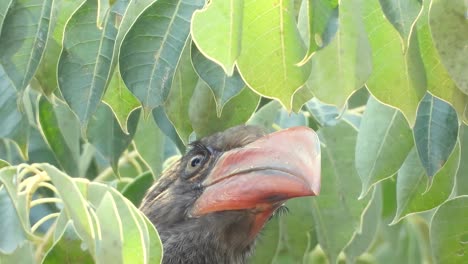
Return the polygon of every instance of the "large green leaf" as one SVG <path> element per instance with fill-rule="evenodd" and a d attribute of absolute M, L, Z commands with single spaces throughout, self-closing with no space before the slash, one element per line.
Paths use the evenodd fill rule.
<path fill-rule="evenodd" d="M 19 102 L 16 91 L 12 82 L 4 71 L 2 66 L 0 64 L 0 124 L 2 128 L 0 131 L 0 138 L 8 138 L 14 141 L 19 147 L 24 157 L 27 158 L 28 149 L 27 151 L 29 132 L 29 127 L 27 117 L 19 111 L 17 102 Z"/>
<path fill-rule="evenodd" d="M 460 159 L 460 164 L 457 173 L 457 179 L 456 181 L 457 187 L 456 191 L 457 195 L 468 195 L 468 162 L 462 162 L 468 160 L 468 125 L 462 124 L 459 129 L 459 137 L 461 150 Z"/>
<path fill-rule="evenodd" d="M 413 139 L 412 132 L 405 119 L 399 110 L 393 108 L 385 105 L 379 102 L 374 98 L 370 97 L 363 117 L 358 136 L 355 153 L 356 157 L 356 168 L 361 179 L 362 185 L 361 197 L 366 195 L 371 186 L 382 180 L 390 177 L 398 171 L 414 144 Z"/>
<path fill-rule="evenodd" d="M 104 95 L 103 102 L 107 104 L 111 109 L 118 121 L 120 126 L 125 133 L 128 133 L 128 129 L 127 125 L 128 119 L 132 111 L 136 110 L 140 105 L 140 104 L 134 95 L 128 90 L 123 81 L 120 75 L 120 72 L 116 69 L 111 79 L 107 89 Z"/>
<path fill-rule="evenodd" d="M 40 125 L 40 129 L 45 140 L 51 149 L 55 157 L 65 171 L 70 175 L 74 177 L 78 177 L 82 175 L 80 172 L 78 167 L 80 154 L 80 131 L 79 122 L 75 116 L 65 104 L 59 100 L 55 100 L 55 107 L 42 96 L 38 105 L 38 120 Z"/>
<path fill-rule="evenodd" d="M 192 65 L 190 51 L 191 53 L 191 41 L 187 40 L 184 49 L 177 67 L 169 96 L 165 104 L 165 111 L 183 143 L 187 145 L 189 137 L 193 130 L 189 117 L 189 103 L 199 78 Z"/>
<path fill-rule="evenodd" d="M 198 10 L 194 13 L 191 26 L 193 41 L 204 55 L 223 67 L 222 68 L 230 77 L 234 72 L 234 64 L 241 51 L 241 40 L 244 0 L 237 0 L 221 1 L 212 1 L 202 10 Z"/>
<path fill-rule="evenodd" d="M 165 0 L 161 0 L 154 3 L 146 9 L 138 18 L 125 37 L 121 46 L 119 62 L 121 75 L 126 85 L 141 102 L 146 112 L 158 106 L 162 105 L 167 98 L 171 87 L 176 67 L 181 55 L 184 45 L 189 34 L 191 17 L 194 11 L 203 6 L 205 1 L 201 0 L 192 1 L 190 0 L 181 0 L 175 1 Z"/>
<path fill-rule="evenodd" d="M 363 0 L 349 0 L 340 2 L 338 22 L 340 27 L 333 40 L 325 47 L 317 51 L 311 58 L 312 66 L 307 85 L 312 88 L 313 93 L 322 101 L 342 107 L 353 92 L 361 88 L 369 77 L 372 67 L 372 60 L 370 46 L 365 30 L 362 18 L 362 4 Z"/>
<path fill-rule="evenodd" d="M 21 220 L 18 215 L 15 206 L 12 199 L 14 196 L 10 197 L 8 193 L 4 187 L 0 183 L 0 219 L 3 219 L 0 222 L 0 233 L 3 235 L 0 239 L 0 253 L 10 254 L 27 241 L 27 237 L 25 233 L 21 224 Z M 4 174 L 0 171 L 0 177 Z"/>
<path fill-rule="evenodd" d="M 111 9 L 104 24 L 102 29 L 97 27 L 96 14 L 98 8 L 97 1 L 93 0 L 87 0 L 72 16 L 66 25 L 63 41 L 63 48 L 60 58 L 58 68 L 58 77 L 59 87 L 66 102 L 77 115 L 82 124 L 86 125 L 98 106 L 104 93 L 105 88 L 112 74 L 111 69 L 111 64 L 114 52 L 114 46 L 118 28 L 115 22 L 117 14 L 114 7 Z"/>
<path fill-rule="evenodd" d="M 212 93 L 208 86 L 201 80 L 198 83 L 190 102 L 189 111 L 189 115 L 192 126 L 198 139 L 216 132 L 222 131 L 233 126 L 242 124 L 246 122 L 254 112 L 257 107 L 260 100 L 260 97 L 249 89 L 245 88 L 236 96 L 229 101 L 225 106 L 222 115 L 218 118 L 216 111 L 216 103 Z"/>
<path fill-rule="evenodd" d="M 154 177 L 158 176 L 162 171 L 162 165 L 164 161 L 164 141 L 167 139 L 163 133 L 156 124 L 154 119 L 149 117 L 145 119 L 144 115 L 140 115 L 140 119 L 135 133 L 134 140 L 135 146 L 139 154 L 143 159 L 150 169 Z"/>
<path fill-rule="evenodd" d="M 417 28 L 418 38 L 421 54 L 427 74 L 427 87 L 428 91 L 435 96 L 450 103 L 454 107 L 458 114 L 460 120 L 464 120 L 464 122 L 468 123 L 468 112 L 464 111 L 468 108 L 468 95 L 465 94 L 460 90 L 452 79 L 442 63 L 441 64 L 441 59 L 434 44 L 429 26 L 429 8 L 431 1 L 429 0 L 425 0 L 423 3 L 423 10 L 421 15 L 417 22 Z"/>
<path fill-rule="evenodd" d="M 5 19 L 7 12 L 9 8 L 12 3 L 12 0 L 5 0 L 4 2 L 3 0 L 1 4 L 0 2 L 0 33 L 1 33 L 3 25 L 3 23 Z"/>
<path fill-rule="evenodd" d="M 37 69 L 43 55 L 48 37 L 51 18 L 51 12 L 53 0 L 38 1 L 34 0 L 15 0 L 14 4 L 10 8 L 3 22 L 3 26 L 0 37 L 0 64 L 3 65 L 5 72 L 9 77 L 17 91 L 23 91 L 29 83 Z"/>
<path fill-rule="evenodd" d="M 319 130 L 318 133 L 322 143 L 322 169 L 321 174 L 323 178 L 320 195 L 312 199 L 312 204 L 314 220 L 319 242 L 331 264 L 335 263 L 339 254 L 351 240 L 357 231 L 361 230 L 361 216 L 368 203 L 369 198 L 358 200 L 360 189 L 360 181 L 357 172 L 354 168 L 355 161 L 354 157 L 357 135 L 357 131 L 350 125 L 343 121 L 332 127 L 324 127 Z"/>
<path fill-rule="evenodd" d="M 418 0 L 380 0 L 383 12 L 385 13 L 386 17 L 393 25 L 398 31 L 402 38 L 405 49 L 409 46 L 410 35 L 415 25 L 416 20 L 421 11 L 421 2 Z"/>
<path fill-rule="evenodd" d="M 367 82 L 367 86 L 371 94 L 384 103 L 400 109 L 411 126 L 413 126 L 416 116 L 417 105 L 424 95 L 425 89 L 425 73 L 419 53 L 418 42 L 417 44 L 416 34 L 412 34 L 410 44 L 407 50 L 403 51 L 400 34 L 385 17 L 378 0 L 365 0 L 363 15 L 365 17 L 364 21 L 368 35 L 372 50 L 373 66 L 373 71 Z"/>
<path fill-rule="evenodd" d="M 397 211 L 393 223 L 396 223 L 409 214 L 429 210 L 438 206 L 448 199 L 454 186 L 456 173 L 460 162 L 460 147 L 458 143 L 447 161 L 440 171 L 431 178 L 427 177 L 424 168 L 419 160 L 415 147 L 410 153 L 398 173 L 397 180 Z"/>
<path fill-rule="evenodd" d="M 464 195 L 447 201 L 438 208 L 432 219 L 430 233 L 431 243 L 434 259 L 437 263 L 466 263 L 468 260 L 468 255 L 466 252 L 468 249 L 468 221 L 465 220 L 468 219 L 468 196 Z"/>
<path fill-rule="evenodd" d="M 118 160 L 121 155 L 129 145 L 135 133 L 140 115 L 141 109 L 132 112 L 128 120 L 128 129 L 129 133 L 125 134 L 121 129 L 119 123 L 114 116 L 110 108 L 106 104 L 101 104 L 98 108 L 95 116 L 91 119 L 87 128 L 87 135 L 89 140 L 97 149 L 110 163 L 114 172 L 118 174 Z"/>
<path fill-rule="evenodd" d="M 413 132 L 415 141 L 419 156 L 428 176 L 431 177 L 444 165 L 453 149 L 457 140 L 458 126 L 457 114 L 451 105 L 437 98 L 427 94 L 418 107 L 418 114 Z"/>
<path fill-rule="evenodd" d="M 466 94 L 468 94 L 468 73 L 467 75 L 468 61 L 464 58 L 468 58 L 468 49 L 465 48 L 468 41 L 468 25 L 466 22 L 466 16 L 467 2 L 463 0 L 441 1 L 443 0 L 433 0 L 431 6 L 429 16 L 429 22 L 433 39 L 443 64 L 458 88 Z"/>
<path fill-rule="evenodd" d="M 289 0 L 281 1 L 273 3 L 269 0 L 262 0 L 258 1 L 246 0 L 244 7 L 244 15 L 242 35 L 242 50 L 237 63 L 240 72 L 247 85 L 258 93 L 264 96 L 277 99 L 289 110 L 292 108 L 292 96 L 305 82 L 310 72 L 310 63 L 300 67 L 296 65 L 305 56 L 305 49 L 295 23 L 295 17 L 293 1 Z"/>
<path fill-rule="evenodd" d="M 208 59 L 193 45 L 192 48 L 191 53 L 193 65 L 199 77 L 208 84 L 214 95 L 216 103 L 216 108 L 218 117 L 221 115 L 224 105 L 232 98 L 239 93 L 246 86 L 237 70 L 233 72 L 232 76 L 228 76 L 221 67 Z"/>

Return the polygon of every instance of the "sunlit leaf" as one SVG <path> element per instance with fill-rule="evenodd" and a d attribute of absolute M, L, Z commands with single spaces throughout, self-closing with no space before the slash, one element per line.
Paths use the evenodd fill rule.
<path fill-rule="evenodd" d="M 222 66 L 222 70 L 228 75 L 232 75 L 234 71 L 234 64 L 241 51 L 241 40 L 244 0 L 230 0 L 228 1 L 211 1 L 203 10 L 199 10 L 194 13 L 191 26 L 193 41 L 204 55 Z"/>

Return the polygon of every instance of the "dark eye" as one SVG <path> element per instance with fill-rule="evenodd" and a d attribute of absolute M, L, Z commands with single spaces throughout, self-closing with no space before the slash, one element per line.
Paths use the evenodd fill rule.
<path fill-rule="evenodd" d="M 198 155 L 194 157 L 193 157 L 190 162 L 191 167 L 194 168 L 198 167 L 202 162 L 204 158 L 204 156 L 202 155 Z"/>
<path fill-rule="evenodd" d="M 192 157 L 188 161 L 186 165 L 185 173 L 185 177 L 192 177 L 194 173 L 196 173 L 198 170 L 203 164 L 205 162 L 206 156 L 204 153 L 199 153 L 201 154 L 197 154 Z"/>

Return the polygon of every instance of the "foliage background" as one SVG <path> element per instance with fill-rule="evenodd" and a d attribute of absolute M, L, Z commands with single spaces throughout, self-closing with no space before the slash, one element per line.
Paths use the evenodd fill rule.
<path fill-rule="evenodd" d="M 463 0 L 347 0 L 228 0 L 171 0 L 3 0 L 0 5 L 0 168 L 0 263 L 110 263 L 155 263 L 161 259 L 161 245 L 155 229 L 136 208 L 144 192 L 168 164 L 174 161 L 191 140 L 242 123 L 261 125 L 271 131 L 298 125 L 309 126 L 318 131 L 322 144 L 322 191 L 319 197 L 289 200 L 290 213 L 273 219 L 260 237 L 253 263 L 468 263 L 468 129 L 468 33 L 467 2 Z"/>

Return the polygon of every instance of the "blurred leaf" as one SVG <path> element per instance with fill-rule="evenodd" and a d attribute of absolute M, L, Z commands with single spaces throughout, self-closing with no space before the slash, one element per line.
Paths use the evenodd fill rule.
<path fill-rule="evenodd" d="M 141 102 L 146 112 L 158 106 L 162 105 L 167 98 L 169 93 L 177 64 L 179 60 L 190 29 L 190 18 L 195 10 L 202 7 L 205 1 L 201 0 L 192 1 L 188 0 L 180 0 L 176 1 L 164 0 L 160 0 L 155 2 L 150 6 L 140 15 L 126 35 L 121 47 L 119 60 L 120 70 L 123 79 L 126 85 Z"/>
<path fill-rule="evenodd" d="M 400 35 L 403 40 L 404 50 L 409 46 L 410 35 L 413 29 L 416 20 L 421 11 L 421 0 L 379 0 L 383 11 L 387 18 L 393 25 L 398 31 Z"/>
<path fill-rule="evenodd" d="M 463 93 L 468 94 L 468 74 L 465 72 L 468 67 L 468 61 L 464 59 L 468 57 L 468 49 L 465 48 L 468 41 L 468 24 L 466 23 L 467 11 L 467 4 L 465 0 L 455 0 L 449 1 L 433 0 L 431 6 L 429 16 L 429 23 L 433 39 L 435 46 L 439 53 L 442 63 L 454 82 Z"/>
<path fill-rule="evenodd" d="M 85 126 L 98 107 L 107 85 L 112 74 L 111 64 L 114 52 L 114 46 L 118 28 L 114 23 L 117 13 L 114 7 L 110 10 L 102 29 L 97 27 L 96 14 L 98 10 L 98 5 L 96 0 L 87 0 L 71 17 L 66 26 L 63 41 L 63 49 L 60 56 L 58 68 L 58 80 L 60 89 L 66 102 L 77 115 L 82 125 Z"/>
<path fill-rule="evenodd" d="M 458 122 L 456 113 L 450 104 L 428 94 L 426 94 L 418 108 L 418 113 L 413 133 L 420 160 L 428 176 L 431 177 L 438 172 L 441 167 L 445 164 L 457 141 L 458 127 Z"/>
<path fill-rule="evenodd" d="M 358 136 L 355 153 L 356 157 L 356 161 L 355 165 L 361 179 L 362 185 L 361 197 L 364 197 L 368 192 L 370 188 L 378 182 L 392 176 L 400 168 L 409 152 L 414 145 L 413 140 L 412 132 L 405 119 L 399 110 L 385 105 L 377 101 L 374 97 L 370 97 L 362 121 Z"/>
<path fill-rule="evenodd" d="M 175 128 L 172 124 L 170 120 L 169 120 L 163 107 L 162 106 L 158 107 L 157 107 L 152 111 L 153 117 L 157 125 L 161 130 L 174 144 L 177 147 L 178 151 L 183 153 L 185 151 L 185 147 L 184 143 L 180 138 Z"/>
<path fill-rule="evenodd" d="M 54 40 L 50 35 L 45 50 L 44 55 L 39 65 L 36 73 L 33 80 L 36 80 L 38 85 L 33 85 L 36 83 L 31 81 L 31 85 L 37 90 L 41 91 L 45 95 L 49 95 L 53 93 L 58 86 L 57 72 L 58 58 L 60 54 L 61 50 L 61 45 Z"/>
<path fill-rule="evenodd" d="M 256 247 L 253 255 L 250 259 L 250 263 L 255 264 L 272 264 L 276 256 L 277 249 L 279 245 L 280 241 L 280 230 L 279 221 L 280 221 L 279 217 L 275 217 L 269 220 L 257 239 Z"/>
<path fill-rule="evenodd" d="M 409 48 L 403 52 L 401 38 L 397 31 L 385 17 L 378 0 L 365 0 L 363 15 L 365 17 L 364 21 L 372 49 L 373 66 L 373 71 L 366 84 L 371 94 L 375 96 L 378 100 L 384 103 L 400 109 L 412 128 L 415 121 L 418 104 L 424 95 L 425 89 L 425 74 L 419 52 L 416 34 L 412 34 Z"/>
<path fill-rule="evenodd" d="M 396 183 L 396 178 L 397 174 L 396 174 L 391 177 L 384 180 L 379 183 L 382 187 L 382 196 L 383 194 L 382 201 L 383 199 L 382 206 L 382 219 L 388 221 L 388 222 L 395 216 L 397 208 Z"/>
<path fill-rule="evenodd" d="M 260 126 L 266 129 L 267 132 L 274 132 L 275 130 L 273 126 L 278 116 L 279 112 L 282 108 L 281 104 L 277 101 L 276 100 L 272 100 L 265 105 L 260 108 L 257 112 L 255 112 L 247 122 L 247 124 Z"/>
<path fill-rule="evenodd" d="M 233 126 L 245 123 L 254 112 L 257 107 L 260 100 L 259 96 L 247 88 L 242 89 L 242 91 L 225 105 L 224 110 L 221 116 L 217 118 L 215 100 L 211 91 L 207 85 L 201 80 L 198 83 L 190 102 L 189 109 L 189 115 L 192 126 L 198 139 L 216 132 L 222 131 Z"/>
<path fill-rule="evenodd" d="M 434 175 L 431 179 L 427 176 L 414 147 L 398 172 L 397 183 L 397 211 L 393 223 L 396 223 L 409 214 L 429 210 L 435 208 L 448 199 L 452 191 L 455 180 L 455 176 L 457 171 L 460 160 L 460 147 L 458 143 L 445 164 L 439 172 Z"/>
<path fill-rule="evenodd" d="M 5 188 L 0 184 L 0 219 L 3 219 L 0 222 L 0 233 L 3 235 L 0 239 L 0 253 L 6 254 L 10 254 L 12 253 L 26 243 L 27 239 L 27 236 L 21 224 L 21 220 L 18 215 L 13 202 L 12 197 L 10 197 Z M 0 178 L 3 174 L 0 170 Z"/>
<path fill-rule="evenodd" d="M 153 184 L 154 180 L 153 176 L 151 172 L 145 172 L 137 177 L 122 190 L 121 193 L 136 206 L 138 207 L 146 193 L 146 192 L 149 188 Z"/>
<path fill-rule="evenodd" d="M 336 105 L 341 109 L 353 92 L 361 88 L 370 75 L 372 67 L 372 60 L 369 42 L 365 30 L 362 18 L 362 0 L 353 0 L 351 1 L 344 1 L 340 3 L 339 17 L 338 22 L 340 26 L 336 35 L 329 44 L 315 53 L 311 58 L 312 67 L 310 76 L 307 81 L 307 85 L 312 88 L 314 95 L 324 102 Z"/>
<path fill-rule="evenodd" d="M 26 242 L 16 249 L 13 253 L 9 254 L 4 254 L 0 252 L 0 263 L 6 263 L 4 264 L 13 263 L 23 263 L 27 264 L 31 263 L 35 263 L 34 254 L 35 254 L 34 250 L 35 250 L 33 243 L 29 242 Z"/>
<path fill-rule="evenodd" d="M 429 24 L 429 8 L 431 1 L 425 0 L 423 3 L 423 12 L 417 22 L 417 28 L 418 38 L 421 54 L 427 74 L 427 89 L 432 94 L 450 103 L 454 107 L 458 114 L 460 120 L 463 120 L 468 123 L 468 112 L 464 112 L 468 107 L 468 95 L 465 94 L 460 90 L 452 79 L 442 63 L 441 64 L 441 59 L 434 45 Z"/>
<path fill-rule="evenodd" d="M 128 146 L 133 138 L 136 130 L 140 114 L 140 108 L 132 112 L 128 120 L 128 126 L 129 134 L 125 134 L 121 129 L 119 124 L 109 107 L 104 104 L 100 104 L 94 117 L 91 119 L 87 128 L 87 135 L 90 143 L 94 145 L 99 152 L 108 160 L 111 165 L 114 172 L 118 175 L 118 164 L 119 158 Z"/>
<path fill-rule="evenodd" d="M 17 97 L 16 91 L 11 80 L 4 71 L 2 66 L 0 64 L 0 124 L 2 128 L 0 131 L 0 138 L 8 138 L 14 141 L 18 146 L 21 151 L 23 158 L 27 159 L 28 150 L 27 150 L 29 134 L 29 126 L 27 118 L 18 108 L 17 104 L 19 101 Z"/>
<path fill-rule="evenodd" d="M 447 201 L 438 208 L 432 219 L 430 235 L 431 237 L 431 243 L 434 260 L 438 263 L 466 263 L 468 260 L 468 231 L 468 221 L 465 220 L 468 218 L 468 210 L 465 209 L 468 207 L 468 196 L 464 195 Z"/>
<path fill-rule="evenodd" d="M 460 162 L 459 167 L 457 172 L 456 185 L 457 189 L 456 190 L 456 195 L 468 195 L 468 162 L 462 162 L 468 160 L 468 126 L 465 124 L 461 124 L 459 131 L 460 149 L 461 147 Z"/>
<path fill-rule="evenodd" d="M 69 220 L 64 228 L 63 232 L 60 234 L 51 248 L 44 257 L 43 262 L 45 264 L 79 263 L 86 264 L 90 264 L 94 263 L 94 261 L 88 250 L 83 250 L 81 246 L 82 242 L 77 233 L 72 220 Z"/>
<path fill-rule="evenodd" d="M 217 117 L 221 116 L 224 105 L 232 98 L 241 92 L 242 88 L 246 87 L 238 71 L 234 69 L 232 76 L 228 76 L 221 67 L 207 58 L 192 44 L 191 54 L 192 62 L 195 70 L 200 77 L 211 89 L 215 98 L 216 105 Z"/>
<path fill-rule="evenodd" d="M 123 81 L 120 75 L 120 72 L 116 69 L 111 79 L 108 87 L 105 93 L 103 98 L 103 102 L 107 104 L 111 109 L 118 121 L 120 126 L 124 133 L 128 133 L 128 129 L 127 125 L 128 119 L 132 111 L 136 110 L 140 105 L 138 101 L 134 95 L 128 90 Z"/>
<path fill-rule="evenodd" d="M 46 42 L 48 38 L 51 18 L 52 0 L 46 0 L 38 2 L 34 0 L 16 0 L 10 8 L 3 22 L 3 26 L 0 37 L 0 63 L 17 91 L 22 92 L 30 82 L 39 64 L 46 46 Z"/>
<path fill-rule="evenodd" d="M 295 24 L 295 17 L 293 4 L 293 0 L 285 1 L 281 1 L 273 4 L 268 0 L 260 1 L 246 1 L 244 7 L 244 14 L 242 37 L 242 52 L 237 62 L 238 69 L 247 85 L 258 93 L 266 97 L 278 99 L 288 110 L 292 109 L 292 96 L 305 82 L 310 72 L 310 63 L 298 68 L 297 64 L 305 56 L 305 49 L 298 31 Z"/>
<path fill-rule="evenodd" d="M 8 10 L 12 3 L 12 0 L 5 0 L 0 3 L 0 34 L 1 32 L 3 27 L 3 23 L 7 14 Z"/>
<path fill-rule="evenodd" d="M 2 159 L 0 159 L 0 169 L 4 167 L 10 166 L 10 164 L 6 161 Z"/>
<path fill-rule="evenodd" d="M 99 222 L 101 239 L 96 251 L 96 262 L 99 263 L 123 263 L 123 226 L 117 209 L 117 205 L 112 196 L 108 191 L 103 197 L 96 209 L 96 216 Z"/>
<path fill-rule="evenodd" d="M 307 108 L 313 117 L 319 124 L 321 126 L 334 126 L 342 120 L 346 120 L 357 128 L 360 126 L 360 117 L 355 113 L 349 111 L 345 108 L 340 111 L 337 107 L 332 105 L 326 104 L 320 101 L 316 98 L 313 98 L 305 104 Z"/>
<path fill-rule="evenodd" d="M 362 229 L 356 232 L 355 235 L 347 246 L 344 250 L 347 259 L 347 263 L 355 263 L 356 259 L 367 251 L 372 244 L 377 235 L 378 228 L 380 223 L 380 219 L 382 207 L 382 191 L 380 186 L 375 186 L 370 202 L 365 209 L 362 216 Z"/>
<path fill-rule="evenodd" d="M 78 168 L 80 153 L 80 131 L 79 122 L 76 117 L 67 106 L 59 100 L 54 100 L 55 106 L 54 106 L 44 97 L 40 98 L 38 112 L 38 120 L 42 134 L 48 145 L 51 149 L 55 157 L 65 171 L 70 175 L 74 177 L 78 177 L 82 175 Z"/>
<path fill-rule="evenodd" d="M 193 130 L 189 117 L 189 103 L 199 78 L 192 65 L 191 56 L 191 48 L 192 44 L 189 38 L 186 43 L 176 70 L 172 86 L 164 106 L 168 117 L 173 125 L 183 143 L 187 145 L 189 137 Z"/>
<path fill-rule="evenodd" d="M 139 154 L 150 169 L 152 173 L 154 178 L 162 172 L 162 165 L 164 161 L 164 141 L 167 139 L 163 133 L 156 124 L 153 118 L 146 118 L 141 114 L 135 134 L 134 139 L 135 146 Z"/>
<path fill-rule="evenodd" d="M 319 130 L 318 133 L 322 143 L 322 178 L 327 180 L 322 180 L 321 194 L 312 200 L 313 215 L 319 243 L 331 263 L 335 263 L 339 254 L 346 246 L 350 241 L 356 231 L 361 230 L 361 216 L 369 201 L 369 198 L 358 200 L 360 189 L 360 181 L 357 172 L 354 168 L 355 161 L 354 154 L 357 135 L 357 131 L 349 124 L 343 121 L 332 127 L 324 127 Z"/>
<path fill-rule="evenodd" d="M 197 45 L 203 55 L 209 58 L 221 66 L 223 71 L 230 76 L 234 73 L 234 64 L 241 51 L 241 37 L 243 22 L 244 0 L 231 0 L 229 1 L 213 1 L 202 10 L 197 10 L 193 15 L 191 29 L 193 40 Z"/>

